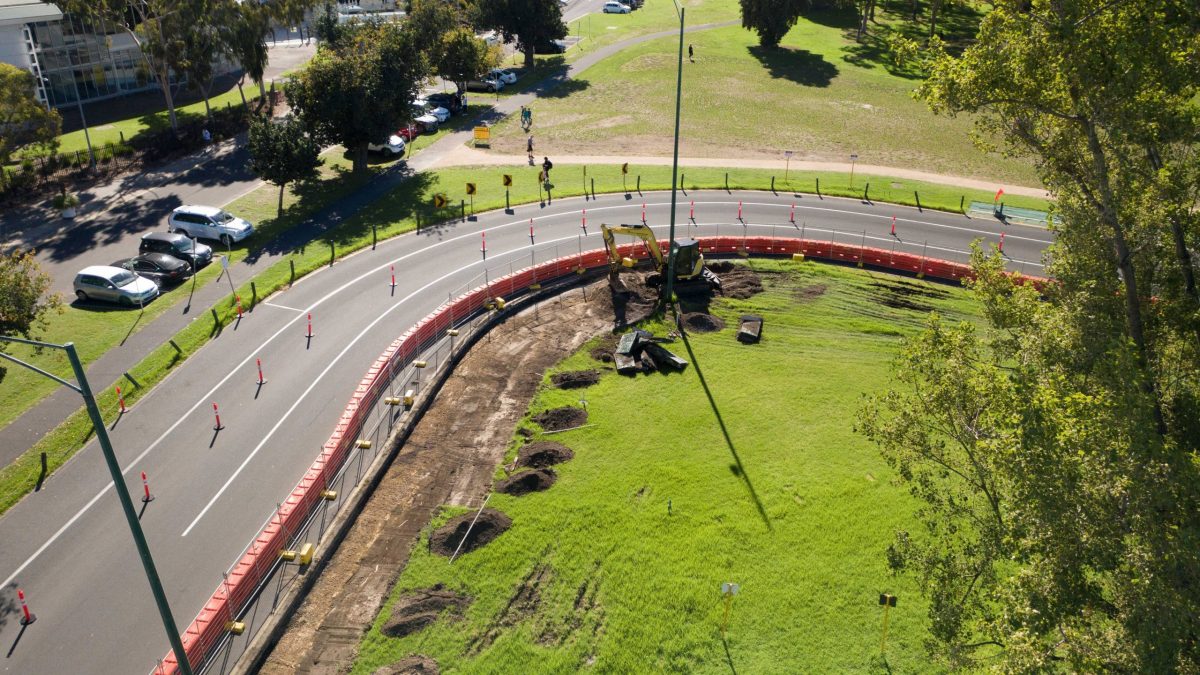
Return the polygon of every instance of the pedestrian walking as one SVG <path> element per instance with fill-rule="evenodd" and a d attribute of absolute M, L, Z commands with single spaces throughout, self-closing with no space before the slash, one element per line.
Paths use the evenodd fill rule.
<path fill-rule="evenodd" d="M 545 182 L 550 183 L 550 171 L 553 167 L 553 163 L 547 158 L 549 157 L 545 157 L 542 165 L 543 171 L 545 178 Z"/>
<path fill-rule="evenodd" d="M 689 61 L 694 63 L 694 52 L 692 44 L 688 44 L 688 53 Z"/>
<path fill-rule="evenodd" d="M 527 150 L 528 160 L 531 166 L 534 161 L 533 148 L 533 136 L 529 134 L 527 141 Z"/>
<path fill-rule="evenodd" d="M 202 137 L 203 141 L 206 146 L 210 144 L 212 140 L 212 136 L 210 132 L 206 127 L 202 131 Z"/>

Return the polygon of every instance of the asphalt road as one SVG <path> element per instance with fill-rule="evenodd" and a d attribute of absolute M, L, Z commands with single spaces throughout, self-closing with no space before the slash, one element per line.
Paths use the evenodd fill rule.
<path fill-rule="evenodd" d="M 368 365 L 398 335 L 453 294 L 482 283 L 485 267 L 490 279 L 531 262 L 602 246 L 598 224 L 641 221 L 642 197 L 606 196 L 591 202 L 573 199 L 481 215 L 478 222 L 462 222 L 399 237 L 347 258 L 262 303 L 240 325 L 227 328 L 114 425 L 111 435 L 132 493 L 141 494 L 139 471 L 147 471 L 156 499 L 146 507 L 142 521 L 180 629 L 187 626 L 230 565 L 311 463 Z M 0 520 L 0 645 L 10 655 L 0 663 L 0 672 L 147 673 L 168 646 L 99 451 L 94 442 L 52 477 L 42 491 L 29 496 Z M 962 260 L 971 239 L 998 240 L 1002 225 L 996 221 L 850 200 L 753 192 L 728 194 L 719 191 L 680 196 L 680 224 L 695 199 L 696 226 L 679 226 L 679 235 L 768 234 L 830 238 Z M 1052 238 L 1043 229 L 1006 225 L 1005 249 L 1014 268 L 1040 274 L 1039 254 Z M 648 222 L 667 221 L 669 193 L 646 194 Z M 14 598 L 17 586 L 24 590 L 38 621 L 22 631 Z M 261 358 L 269 382 L 258 391 L 253 360 Z M 212 402 L 219 403 L 225 430 L 213 433 Z M 306 313 L 313 313 L 313 340 L 304 339 Z M 389 267 L 396 267 L 397 289 L 389 287 Z M 481 231 L 487 229 L 487 258 L 481 254 Z M 586 238 L 580 224 L 584 207 L 589 221 Z M 735 221 L 740 199 L 745 223 Z M 898 236 L 888 234 L 895 214 Z M 796 224 L 789 222 L 794 201 Z M 533 217 L 534 244 L 528 234 Z"/>

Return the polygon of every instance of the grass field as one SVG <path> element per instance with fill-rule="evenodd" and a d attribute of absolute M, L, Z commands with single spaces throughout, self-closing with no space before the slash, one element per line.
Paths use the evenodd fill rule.
<path fill-rule="evenodd" d="M 747 300 L 721 300 L 712 309 L 730 328 L 691 337 L 692 348 L 729 433 L 726 443 L 693 365 L 679 375 L 619 376 L 609 370 L 593 388 L 562 391 L 545 384 L 528 413 L 587 401 L 590 427 L 543 437 L 572 447 L 576 458 L 555 467 L 560 478 L 548 491 L 518 497 L 494 493 L 488 505 L 512 517 L 513 527 L 493 542 L 450 563 L 419 542 L 382 612 L 365 637 L 353 673 L 366 674 L 415 652 L 433 657 L 444 671 L 551 673 L 594 668 L 596 672 L 937 672 L 920 645 L 927 636 L 926 606 L 909 579 L 891 577 L 883 556 L 896 528 L 913 528 L 913 499 L 890 481 L 893 475 L 871 445 L 851 430 L 862 395 L 884 389 L 901 337 L 916 331 L 931 308 L 954 320 L 976 320 L 974 303 L 962 289 L 873 272 L 820 264 L 750 261 L 763 276 L 766 292 Z M 398 595 L 439 583 L 472 599 L 462 618 L 447 618 L 404 638 L 388 638 L 379 631 Z M 745 347 L 732 338 L 737 316 L 752 312 L 766 317 L 763 343 Z M 508 607 L 515 592 L 535 569 L 543 573 L 533 608 L 514 615 Z M 887 665 L 879 657 L 882 614 L 876 598 L 885 591 L 901 599 L 890 615 Z M 722 582 L 740 583 L 724 645 L 719 630 L 723 609 L 719 588 Z M 588 355 L 590 345 L 558 366 L 557 372 L 604 367 Z M 490 629 L 498 632 L 488 647 L 467 647 Z M 527 418 L 522 424 L 543 439 L 540 429 Z M 433 526 L 463 511 L 440 513 Z M 515 434 L 509 461 L 522 440 Z M 678 342 L 671 349 L 688 357 Z"/>
<path fill-rule="evenodd" d="M 972 116 L 937 117 L 911 95 L 918 81 L 895 67 L 874 43 L 856 44 L 847 30 L 843 14 L 813 15 L 819 22 L 802 19 L 783 41 L 781 50 L 760 50 L 753 33 L 735 26 L 688 34 L 686 42 L 695 46 L 695 63 L 684 63 L 680 156 L 688 157 L 781 157 L 785 149 L 797 152 L 797 158 L 845 161 L 855 152 L 863 163 L 916 168 L 937 173 L 1003 180 L 1026 185 L 1039 185 L 1030 161 L 980 153 L 970 138 Z M 533 133 L 542 151 L 552 154 L 670 155 L 673 129 L 677 39 L 664 38 L 627 48 L 587 69 L 561 93 L 534 102 L 535 124 Z M 515 119 L 498 124 L 492 146 L 504 153 L 521 153 L 525 137 Z"/>

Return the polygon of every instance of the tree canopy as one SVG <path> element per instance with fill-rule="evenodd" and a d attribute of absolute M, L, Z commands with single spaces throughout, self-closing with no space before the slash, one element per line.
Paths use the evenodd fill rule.
<path fill-rule="evenodd" d="M 0 165 L 8 163 L 12 153 L 16 148 L 26 145 L 37 145 L 53 149 L 57 147 L 57 138 L 61 131 L 61 119 L 57 111 L 48 108 L 36 98 L 34 77 L 30 72 L 9 64 L 0 63 Z"/>
<path fill-rule="evenodd" d="M 7 254 L 0 254 L 0 335 L 35 338 L 38 331 L 45 328 L 48 313 L 61 309 L 61 298 L 56 294 L 48 294 L 52 278 L 41 269 L 32 252 L 13 251 Z M 0 351 L 5 351 L 9 343 L 0 341 Z M 0 367 L 0 380 L 3 380 L 4 369 Z"/>
<path fill-rule="evenodd" d="M 317 174 L 316 170 L 322 162 L 319 157 L 321 147 L 307 132 L 302 122 L 291 115 L 279 121 L 260 117 L 252 119 L 248 134 L 248 150 L 251 156 L 251 170 L 262 179 L 279 187 L 277 214 L 282 214 L 284 190 L 286 185 L 293 182 L 314 178 Z"/>
<path fill-rule="evenodd" d="M 517 40 L 520 44 L 525 57 L 524 66 L 531 69 L 534 64 L 535 46 L 566 37 L 566 28 L 562 18 L 562 8 L 559 0 L 478 0 L 478 22 L 480 26 L 493 29 L 501 33 L 506 41 Z"/>
<path fill-rule="evenodd" d="M 309 66 L 286 86 L 285 91 L 290 104 L 310 132 L 321 143 L 343 145 L 353 156 L 355 172 L 366 171 L 367 144 L 385 139 L 412 119 L 411 102 L 415 99 L 419 86 L 429 74 L 429 65 L 412 31 L 395 23 L 376 24 L 372 23 L 349 28 L 334 48 L 322 44 Z"/>
<path fill-rule="evenodd" d="M 934 651 L 955 667 L 987 663 L 1004 670 L 1031 671 L 1057 669 L 1091 672 L 1196 672 L 1200 667 L 1200 622 L 1194 608 L 1200 599 L 1200 306 L 1192 253 L 1200 243 L 1197 202 L 1200 54 L 1194 3 L 1169 0 L 1114 3 L 1107 0 L 1000 0 L 982 21 L 977 41 L 958 57 L 940 54 L 918 92 L 938 113 L 975 113 L 982 145 L 1029 156 L 1055 197 L 1056 242 L 1048 254 L 1048 282 L 1040 292 L 1003 274 L 1001 257 L 975 253 L 975 291 L 984 306 L 987 326 L 948 325 L 936 318 L 908 345 L 896 368 L 902 387 L 866 405 L 860 423 L 920 502 L 923 533 L 900 533 L 888 556 L 893 570 L 913 572 L 930 598 Z"/>
<path fill-rule="evenodd" d="M 761 46 L 770 48 L 777 47 L 783 37 L 795 24 L 809 4 L 808 0 L 740 0 L 743 28 L 757 32 Z"/>

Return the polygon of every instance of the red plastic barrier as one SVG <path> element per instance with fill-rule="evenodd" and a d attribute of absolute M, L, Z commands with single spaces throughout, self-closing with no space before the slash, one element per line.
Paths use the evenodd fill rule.
<path fill-rule="evenodd" d="M 489 300 L 527 290 L 533 283 L 544 283 L 574 274 L 579 267 L 596 268 L 608 265 L 607 251 L 599 249 L 548 261 L 496 279 L 471 290 L 438 308 L 396 339 L 371 365 L 355 390 L 319 455 L 273 517 L 230 571 L 227 582 L 220 584 L 181 637 L 191 663 L 203 663 L 225 634 L 227 622 L 247 603 L 287 544 L 291 533 L 296 532 L 320 499 L 320 493 L 343 466 L 361 428 L 360 418 L 381 399 L 394 369 L 415 359 L 426 346 L 454 325 L 454 317 L 463 318 L 482 309 Z M 702 252 L 729 256 L 743 251 L 750 254 L 788 256 L 801 252 L 807 257 L 845 261 L 859 261 L 873 266 L 923 274 L 938 279 L 957 280 L 972 274 L 968 265 L 876 248 L 787 237 L 738 237 L 725 236 L 699 238 Z M 646 258 L 646 246 L 636 242 L 617 246 L 622 257 Z M 158 673 L 173 674 L 179 671 L 173 652 L 167 655 Z M 1032 283 L 1040 289 L 1048 280 L 1013 274 L 1020 283 Z M 668 241 L 661 240 L 660 249 L 668 251 Z"/>

